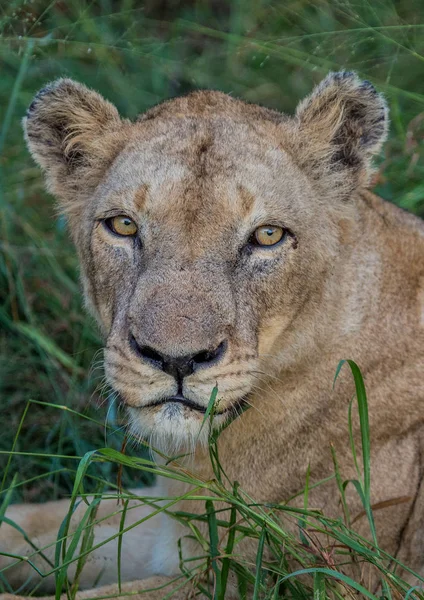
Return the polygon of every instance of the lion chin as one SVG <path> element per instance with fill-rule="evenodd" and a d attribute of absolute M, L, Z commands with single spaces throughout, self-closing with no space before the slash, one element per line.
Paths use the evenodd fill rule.
<path fill-rule="evenodd" d="M 138 441 L 148 441 L 149 446 L 153 452 L 157 451 L 169 457 L 185 452 L 190 455 L 195 453 L 197 447 L 206 448 L 211 438 L 211 434 L 219 431 L 238 417 L 248 408 L 248 403 L 245 397 L 233 402 L 229 407 L 219 409 L 219 399 L 208 415 L 208 409 L 197 403 L 182 396 L 174 396 L 157 401 L 149 405 L 137 408 L 127 407 L 128 422 L 130 434 Z"/>

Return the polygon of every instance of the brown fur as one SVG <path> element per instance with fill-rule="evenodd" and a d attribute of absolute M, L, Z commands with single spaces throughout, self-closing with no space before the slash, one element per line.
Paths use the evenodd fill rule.
<path fill-rule="evenodd" d="M 372 441 L 372 503 L 383 503 L 375 515 L 380 546 L 423 574 L 424 570 L 422 401 L 423 299 L 423 222 L 365 191 L 372 171 L 372 156 L 379 150 L 387 132 L 387 107 L 372 86 L 349 73 L 332 73 L 302 102 L 293 118 L 213 92 L 203 91 L 160 104 L 132 124 L 120 120 L 114 108 L 95 93 L 66 79 L 52 84 L 37 96 L 25 123 L 29 148 L 46 173 L 48 188 L 54 192 L 69 218 L 71 231 L 79 252 L 87 302 L 100 323 L 106 339 L 106 375 L 128 406 L 133 432 L 167 448 L 190 446 L 202 423 L 203 413 L 178 405 L 145 406 L 177 392 L 176 380 L 139 357 L 128 341 L 131 333 L 139 343 L 167 355 L 182 356 L 213 350 L 225 339 L 229 346 L 220 362 L 195 372 L 184 380 L 184 396 L 206 408 L 213 387 L 218 381 L 220 425 L 244 397 L 251 406 L 224 431 L 219 440 L 220 457 L 226 473 L 258 501 L 281 501 L 302 490 L 308 465 L 315 481 L 333 473 L 329 443 L 334 444 L 344 479 L 355 476 L 347 440 L 347 406 L 353 392 L 352 378 L 345 371 L 333 391 L 332 382 L 339 359 L 352 358 L 359 364 L 365 376 L 369 398 Z M 128 590 L 152 588 L 179 570 L 175 542 L 182 533 L 157 520 L 154 546 L 140 549 L 137 536 L 126 542 L 138 556 L 134 572 L 146 579 L 128 585 Z M 252 231 L 261 224 L 280 224 L 290 231 L 282 245 L 266 249 L 245 246 Z M 115 214 L 126 214 L 138 224 L 141 243 L 111 235 L 99 220 Z M 310 504 L 333 516 L 340 513 L 334 481 L 312 491 Z M 204 477 L 211 476 L 207 452 L 197 447 L 193 467 Z M 349 491 L 352 515 L 361 513 L 360 501 Z M 115 593 L 116 586 L 84 593 L 84 597 Z M 362 535 L 370 535 L 365 520 L 359 517 L 355 526 Z M 164 483 L 166 495 L 180 492 L 177 483 Z M 386 501 L 407 496 L 410 500 L 388 507 Z M 66 507 L 57 504 L 57 524 Z M 165 594 L 161 591 L 147 594 L 153 600 Z M 152 567 L 142 566 L 159 553 Z M 186 597 L 183 589 L 174 598 Z"/>

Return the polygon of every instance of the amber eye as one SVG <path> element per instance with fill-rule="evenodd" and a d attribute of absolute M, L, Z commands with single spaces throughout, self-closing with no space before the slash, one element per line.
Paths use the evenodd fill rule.
<path fill-rule="evenodd" d="M 137 232 L 137 227 L 133 220 L 128 217 L 124 215 L 119 215 L 106 220 L 105 222 L 108 228 L 114 233 L 121 236 L 134 236 Z"/>
<path fill-rule="evenodd" d="M 285 231 L 282 227 L 269 225 L 265 225 L 259 227 L 255 230 L 251 239 L 251 243 L 260 246 L 271 246 L 275 245 L 282 240 L 285 234 Z"/>

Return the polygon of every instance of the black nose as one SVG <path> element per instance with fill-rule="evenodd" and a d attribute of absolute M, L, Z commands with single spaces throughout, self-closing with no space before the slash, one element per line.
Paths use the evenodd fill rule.
<path fill-rule="evenodd" d="M 148 346 L 144 345 L 139 345 L 134 336 L 130 335 L 130 345 L 134 352 L 145 362 L 156 368 L 161 370 L 175 377 L 178 381 L 190 375 L 198 369 L 210 367 L 219 361 L 225 353 L 227 348 L 227 342 L 225 339 L 214 351 L 205 350 L 195 354 L 187 356 L 175 357 L 163 354 Z"/>

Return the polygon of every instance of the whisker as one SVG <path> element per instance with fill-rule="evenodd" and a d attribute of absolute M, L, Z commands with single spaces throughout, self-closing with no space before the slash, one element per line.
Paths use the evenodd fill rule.
<path fill-rule="evenodd" d="M 114 383 L 120 384 L 125 386 L 126 385 L 133 385 L 134 388 L 138 388 L 142 385 L 147 383 L 148 379 L 136 378 L 131 378 L 118 376 L 114 374 L 111 378 Z"/>
<path fill-rule="evenodd" d="M 143 377 L 147 377 L 149 375 L 144 374 L 127 363 L 123 364 L 117 361 L 107 357 L 106 361 L 105 361 L 108 367 L 114 367 L 123 369 L 127 372 L 130 372 L 139 376 Z"/>
<path fill-rule="evenodd" d="M 107 399 L 107 395 L 105 399 L 104 397 L 103 399 L 102 397 L 108 388 L 112 389 L 112 388 L 105 376 L 102 380 L 96 387 L 92 393 L 90 397 L 90 401 L 92 401 L 95 394 L 97 394 L 102 398 L 101 400 L 99 406 L 100 407 L 102 407 Z"/>
<path fill-rule="evenodd" d="M 260 411 L 258 407 L 250 402 L 246 399 L 244 398 L 243 400 L 249 407 L 254 408 L 265 420 L 266 418 L 262 411 Z"/>
<path fill-rule="evenodd" d="M 269 392 L 267 391 L 271 392 L 278 401 L 282 404 L 283 404 L 283 402 L 280 396 L 277 395 L 277 393 L 271 386 L 268 382 L 264 381 L 265 385 L 270 389 L 268 391 L 262 388 L 260 388 L 256 383 L 256 387 L 266 394 Z"/>
<path fill-rule="evenodd" d="M 110 431 L 110 435 L 113 435 L 124 429 L 126 429 L 128 426 L 128 424 L 126 423 L 116 428 L 111 432 Z"/>
<path fill-rule="evenodd" d="M 90 380 L 95 370 L 96 370 L 103 367 L 104 363 L 104 353 L 103 355 L 104 349 L 102 348 L 98 350 L 97 350 L 94 355 L 92 360 L 91 363 L 88 375 L 88 379 Z"/>
<path fill-rule="evenodd" d="M 245 371 L 241 370 L 233 373 L 224 373 L 220 376 L 221 375 L 211 377 L 211 376 L 204 380 L 196 379 L 196 384 L 206 385 L 210 384 L 212 389 L 218 380 L 218 385 L 225 383 L 226 379 L 232 376 L 247 376 L 253 374 L 258 371 L 252 369 Z"/>
<path fill-rule="evenodd" d="M 269 377 L 272 378 L 281 383 L 285 383 L 284 380 L 276 376 L 271 374 L 264 371 L 259 370 L 255 370 L 250 372 L 253 374 L 255 373 L 259 373 L 265 376 L 265 377 Z"/>
<path fill-rule="evenodd" d="M 104 431 L 105 445 L 107 448 L 108 444 L 107 438 L 108 436 L 108 429 L 109 417 L 111 412 L 115 406 L 115 402 L 117 394 L 115 392 L 111 392 L 108 397 L 107 400 L 109 404 L 108 408 L 106 412 L 104 424 Z"/>
<path fill-rule="evenodd" d="M 226 372 L 224 367 L 221 373 L 217 374 L 210 374 L 206 372 L 203 376 L 204 378 L 201 377 L 201 373 L 196 375 L 196 382 L 200 384 L 205 385 L 212 381 L 212 385 L 214 385 L 217 379 L 222 381 L 224 377 L 237 376 L 244 376 L 250 374 L 250 369 L 243 369 L 243 363 L 237 363 L 238 369 L 234 371 Z M 227 367 L 231 365 L 226 365 Z"/>

